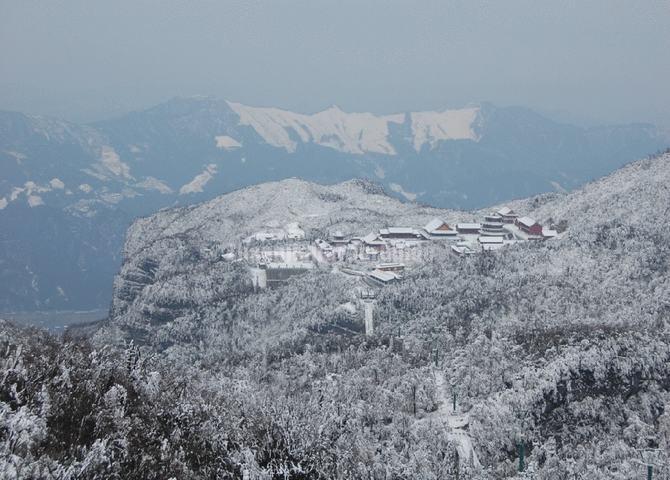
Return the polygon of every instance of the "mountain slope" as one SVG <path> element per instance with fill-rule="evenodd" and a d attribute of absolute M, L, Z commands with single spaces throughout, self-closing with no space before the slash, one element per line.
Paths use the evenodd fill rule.
<path fill-rule="evenodd" d="M 0 470 L 14 477 L 47 478 L 245 478 L 389 478 L 536 479 L 577 478 L 625 480 L 647 476 L 647 462 L 652 455 L 655 475 L 662 478 L 670 449 L 670 231 L 665 209 L 669 203 L 670 154 L 632 164 L 574 193 L 548 195 L 517 202 L 517 208 L 544 220 L 546 215 L 569 222 L 565 235 L 552 241 L 520 243 L 495 252 L 459 258 L 435 243 L 399 283 L 378 289 L 376 299 L 357 298 L 358 278 L 328 268 L 316 269 L 275 289 L 253 289 L 245 262 L 221 258 L 215 250 L 253 230 L 300 218 L 309 231 L 334 228 L 368 229 L 389 221 L 410 222 L 439 212 L 390 199 L 368 183 L 350 182 L 328 187 L 290 180 L 250 188 L 192 207 L 165 210 L 134 223 L 126 243 L 126 259 L 116 285 L 112 317 L 91 342 L 18 329 L 0 320 L 0 404 L 4 435 L 0 436 Z M 375 334 L 364 335 L 364 314 L 372 304 Z M 525 453 L 524 473 L 518 472 L 520 450 Z M 443 211 L 449 221 L 460 215 Z"/>
<path fill-rule="evenodd" d="M 254 107 L 203 97 L 170 100 L 151 109 L 84 126 L 59 120 L 0 111 L 0 214 L 0 222 L 25 216 L 32 229 L 30 238 L 18 236 L 21 229 L 7 231 L 7 245 L 32 245 L 15 256 L 26 260 L 25 265 L 10 261 L 5 274 L 18 275 L 21 286 L 33 285 L 33 279 L 53 278 L 48 287 L 21 287 L 21 296 L 6 285 L 0 286 L 0 308 L 7 310 L 41 308 L 48 304 L 60 308 L 96 308 L 107 302 L 111 290 L 103 285 L 111 279 L 99 277 L 93 283 L 101 289 L 85 297 L 53 296 L 55 286 L 75 285 L 88 275 L 74 269 L 57 269 L 31 255 L 33 251 L 68 248 L 68 244 L 90 245 L 103 272 L 115 271 L 119 266 L 122 234 L 131 219 L 172 205 L 187 205 L 254 184 L 296 177 L 329 185 L 355 178 L 372 179 L 397 198 L 451 208 L 473 208 L 553 190 L 570 190 L 633 159 L 667 146 L 667 137 L 649 124 L 584 129 L 555 123 L 525 108 L 499 108 L 489 104 L 453 110 L 376 115 L 369 113 L 347 113 L 336 107 L 313 114 L 301 114 L 273 108 Z M 104 238 L 92 233 L 106 224 L 117 227 Z M 57 221 L 70 225 L 57 234 L 47 226 Z M 13 256 L 8 246 L 2 253 L 5 259 Z M 108 222 L 108 214 L 117 219 Z"/>
<path fill-rule="evenodd" d="M 195 206 L 164 210 L 149 217 L 136 220 L 127 233 L 124 251 L 125 262 L 115 281 L 115 290 L 123 293 L 114 299 L 112 308 L 115 318 L 129 312 L 129 321 L 135 325 L 151 323 L 152 306 L 145 310 L 141 305 L 152 290 L 143 291 L 144 287 L 152 285 L 164 269 L 171 277 L 177 272 L 182 272 L 174 278 L 179 282 L 188 270 L 182 270 L 184 260 L 188 264 L 202 260 L 208 265 L 201 273 L 206 276 L 210 267 L 226 269 L 219 254 L 225 249 L 244 250 L 243 241 L 256 232 L 281 228 L 297 222 L 310 238 L 328 238 L 333 231 L 339 230 L 352 235 L 364 235 L 371 231 L 394 223 L 423 225 L 444 211 L 415 204 L 402 203 L 386 195 L 379 187 L 364 181 L 355 180 L 331 186 L 323 186 L 296 179 L 289 179 L 246 188 Z M 167 294 L 174 286 L 162 289 Z M 459 212 L 458 218 L 468 217 Z"/>
<path fill-rule="evenodd" d="M 291 181 L 248 188 L 194 207 L 164 211 L 135 223 L 128 234 L 123 268 L 117 278 L 110 324 L 97 335 L 101 343 L 131 339 L 159 352 L 172 368 L 186 368 L 194 375 L 232 375 L 243 380 L 254 396 L 270 389 L 274 398 L 304 403 L 302 428 L 321 440 L 315 414 L 323 408 L 347 407 L 347 420 L 369 426 L 349 437 L 349 446 L 361 441 L 373 449 L 363 462 L 360 451 L 342 446 L 341 455 L 356 464 L 347 474 L 365 477 L 385 461 L 417 477 L 458 471 L 473 478 L 510 478 L 516 475 L 517 441 L 525 443 L 527 466 L 536 478 L 559 478 L 570 475 L 626 479 L 639 475 L 639 449 L 669 447 L 670 405 L 670 226 L 666 220 L 670 203 L 670 154 L 634 163 L 573 193 L 548 195 L 516 204 L 540 220 L 568 221 L 564 237 L 543 243 L 527 242 L 470 257 L 456 257 L 436 242 L 423 257 L 423 264 L 407 271 L 402 282 L 379 290 L 375 303 L 375 336 L 363 336 L 362 306 L 347 314 L 356 303 L 357 278 L 319 268 L 274 290 L 254 290 L 244 262 L 225 262 L 209 251 L 237 242 L 250 232 L 300 218 L 308 234 L 333 227 L 360 234 L 383 224 L 419 224 L 439 212 L 449 221 L 465 219 L 465 215 L 401 204 L 358 182 L 326 187 Z M 425 449 L 425 442 L 444 443 L 444 451 L 459 450 L 440 428 L 427 429 L 424 421 L 447 400 L 435 396 L 445 383 L 454 385 L 472 444 L 482 465 L 468 467 L 468 459 L 448 457 L 440 466 L 432 462 L 406 463 L 419 450 L 388 439 L 415 435 L 417 449 Z M 337 462 L 321 458 L 316 464 L 326 476 L 335 476 Z M 312 455 L 301 449 L 298 463 L 312 466 Z M 273 409 L 285 400 L 268 400 Z M 291 426 L 277 427 L 288 434 Z"/>

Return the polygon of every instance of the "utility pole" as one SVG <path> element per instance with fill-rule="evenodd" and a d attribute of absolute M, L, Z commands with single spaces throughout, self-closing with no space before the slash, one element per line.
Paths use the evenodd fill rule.
<path fill-rule="evenodd" d="M 414 385 L 412 385 L 413 406 L 413 415 L 416 416 L 416 386 Z"/>

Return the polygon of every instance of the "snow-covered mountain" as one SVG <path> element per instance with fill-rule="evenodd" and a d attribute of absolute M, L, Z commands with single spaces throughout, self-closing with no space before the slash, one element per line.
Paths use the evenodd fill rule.
<path fill-rule="evenodd" d="M 476 215 L 398 202 L 369 183 L 355 180 L 328 187 L 294 179 L 249 187 L 195 206 L 167 209 L 134 222 L 127 235 L 124 264 L 115 282 L 110 321 L 97 334 L 96 341 L 106 345 L 131 340 L 164 359 L 169 372 L 182 368 L 207 386 L 229 377 L 252 398 L 264 398 L 260 411 L 292 411 L 274 407 L 286 398 L 303 408 L 294 431 L 290 421 L 275 428 L 296 432 L 291 461 L 303 466 L 312 461 L 330 477 L 344 458 L 351 458 L 353 476 L 364 476 L 382 463 L 417 478 L 459 474 L 468 478 L 516 478 L 519 442 L 525 444 L 526 467 L 533 478 L 547 479 L 580 476 L 626 479 L 638 477 L 640 450 L 659 450 L 659 466 L 667 462 L 670 420 L 670 222 L 670 153 L 635 162 L 573 192 L 544 194 L 511 205 L 545 224 L 565 224 L 562 237 L 544 242 L 520 242 L 495 251 L 459 258 L 440 242 L 431 242 L 424 263 L 404 272 L 402 281 L 376 290 L 374 336 L 365 337 L 358 278 L 328 267 L 316 268 L 276 289 L 258 290 L 251 285 L 247 264 L 222 257 L 219 250 L 237 245 L 251 233 L 298 221 L 308 236 L 321 236 L 338 229 L 356 235 L 387 225 L 420 225 L 437 214 L 452 224 Z M 332 462 L 306 448 L 330 428 L 335 437 L 351 424 L 357 425 Z M 247 412 L 232 414 L 222 406 L 225 415 L 240 415 L 232 428 L 242 437 L 255 430 L 246 427 Z M 428 454 L 433 461 L 409 462 L 436 441 L 447 455 Z M 234 398 L 238 391 L 226 385 L 221 398 Z M 330 424 L 320 416 L 326 408 L 338 420 Z M 458 394 L 457 414 L 452 412 L 452 393 Z M 405 436 L 413 442 L 389 441 Z M 364 444 L 371 450 L 350 447 Z"/>
<path fill-rule="evenodd" d="M 584 129 L 556 123 L 523 108 L 497 108 L 489 104 L 460 109 L 380 115 L 344 112 L 335 106 L 309 116 L 275 108 L 252 107 L 228 101 L 199 97 L 173 100 L 153 108 L 84 127 L 60 120 L 6 112 L 0 113 L 0 161 L 4 172 L 0 180 L 0 203 L 3 209 L 14 202 L 34 206 L 45 204 L 90 210 L 92 201 L 114 206 L 132 197 L 165 196 L 158 204 L 202 199 L 251 184 L 295 176 L 327 183 L 358 177 L 372 178 L 399 196 L 445 207 L 471 208 L 546 191 L 570 189 L 639 157 L 665 147 L 669 137 L 649 124 Z"/>
<path fill-rule="evenodd" d="M 14 279 L 0 285 L 0 309 L 85 308 L 103 305 L 110 294 L 108 288 L 81 297 L 73 293 L 84 286 L 103 285 L 109 278 L 90 282 L 91 264 L 104 265 L 103 272 L 117 269 L 123 232 L 131 219 L 167 206 L 191 204 L 257 183 L 296 177 L 327 184 L 358 178 L 372 179 L 397 198 L 451 208 L 475 208 L 542 192 L 568 190 L 609 172 L 627 162 L 667 146 L 667 136 L 649 124 L 584 129 L 557 123 L 524 108 L 498 108 L 488 103 L 461 109 L 376 115 L 371 113 L 347 113 L 336 107 L 312 114 L 301 114 L 275 108 L 254 107 L 205 97 L 174 99 L 147 110 L 88 125 L 9 112 L 0 112 L 0 217 L 4 248 L 0 251 L 1 277 Z M 34 252 L 52 250 L 72 253 L 63 256 L 63 263 L 74 267 L 54 269 Z M 91 232 L 102 230 L 111 229 L 104 242 Z M 26 229 L 16 228 L 15 219 L 21 218 Z M 28 237 L 18 235 L 22 230 L 31 232 Z M 67 244 L 81 246 L 68 251 Z"/>
<path fill-rule="evenodd" d="M 116 280 L 110 319 L 58 337 L 34 330 L 21 330 L 0 319 L 2 413 L 5 435 L 0 436 L 0 470 L 20 478 L 108 477 L 110 472 L 121 478 L 456 478 L 490 480 L 518 478 L 624 480 L 647 477 L 649 465 L 661 479 L 670 460 L 670 200 L 670 153 L 631 164 L 573 192 L 547 194 L 513 202 L 517 211 L 567 228 L 557 239 L 513 243 L 499 250 L 458 257 L 440 240 L 422 243 L 427 251 L 405 270 L 400 281 L 380 287 L 365 286 L 355 271 L 324 263 L 271 289 L 251 283 L 249 263 L 224 251 L 251 232 L 299 222 L 308 237 L 338 230 L 351 234 L 383 226 L 420 223 L 437 214 L 452 223 L 476 215 L 399 202 L 369 182 L 356 180 L 328 186 L 292 179 L 249 187 L 194 206 L 168 208 L 134 222 L 127 235 L 124 264 Z M 366 332 L 370 313 L 374 329 Z"/>
<path fill-rule="evenodd" d="M 478 140 L 474 130 L 479 108 L 471 108 L 438 112 L 417 112 L 379 116 L 369 113 L 348 113 L 335 106 L 311 115 L 306 115 L 278 109 L 251 107 L 236 103 L 227 103 L 240 116 L 240 124 L 250 126 L 269 144 L 295 153 L 298 143 L 312 143 L 334 149 L 344 153 L 359 154 L 372 153 L 397 156 L 397 152 L 390 142 L 391 132 L 391 124 L 400 125 L 407 123 L 411 126 L 411 142 L 418 153 L 426 143 L 431 148 L 435 147 L 440 140 Z"/>
<path fill-rule="evenodd" d="M 115 283 L 116 294 L 113 303 L 113 317 L 129 310 L 140 316 L 151 310 L 139 304 L 133 306 L 134 296 L 129 301 L 128 292 L 142 293 L 146 285 L 136 279 L 170 278 L 185 265 L 184 275 L 199 261 L 203 269 L 214 269 L 223 261 L 213 252 L 239 248 L 243 241 L 259 231 L 270 231 L 291 224 L 299 224 L 309 238 L 328 238 L 335 230 L 354 236 L 362 236 L 377 229 L 394 225 L 421 227 L 434 218 L 439 217 L 451 223 L 474 221 L 489 211 L 473 212 L 440 209 L 402 202 L 390 196 L 374 184 L 356 179 L 327 187 L 295 178 L 248 187 L 193 206 L 166 209 L 147 217 L 136 220 L 128 230 L 123 254 L 125 261 Z M 670 153 L 654 159 L 635 162 L 572 193 L 553 193 L 513 202 L 509 205 L 546 225 L 564 222 L 568 229 L 566 237 L 550 246 L 530 250 L 534 252 L 558 249 L 550 263 L 557 265 L 564 261 L 577 261 L 577 256 L 566 258 L 565 254 L 572 249 L 580 250 L 594 242 L 594 255 L 603 245 L 593 240 L 596 232 L 627 229 L 639 236 L 663 222 L 669 212 Z M 529 250 L 520 246 L 509 247 L 512 252 Z M 658 240 L 652 233 L 645 240 Z M 185 291 L 194 291 L 192 285 Z M 537 267 L 546 268 L 546 263 Z"/>

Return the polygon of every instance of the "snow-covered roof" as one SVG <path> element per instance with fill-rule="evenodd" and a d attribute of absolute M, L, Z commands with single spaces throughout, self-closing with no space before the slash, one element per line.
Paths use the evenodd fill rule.
<path fill-rule="evenodd" d="M 297 262 L 289 262 L 291 263 L 283 262 L 272 262 L 266 263 L 267 269 L 274 269 L 278 270 L 285 269 L 310 269 L 314 268 L 314 264 L 310 262 L 301 262 L 295 261 Z"/>
<path fill-rule="evenodd" d="M 558 234 L 559 233 L 555 230 L 544 227 L 543 226 L 542 233 L 543 237 L 548 238 L 552 238 L 557 236 Z"/>
<path fill-rule="evenodd" d="M 510 208 L 505 206 L 498 210 L 497 214 L 504 216 L 513 215 L 515 215 L 515 212 L 511 209 Z"/>
<path fill-rule="evenodd" d="M 285 239 L 286 235 L 284 231 L 275 231 L 271 232 L 267 231 L 260 231 L 248 237 L 247 241 L 254 239 L 258 241 L 275 240 L 280 240 Z"/>
<path fill-rule="evenodd" d="M 467 246 L 461 245 L 452 245 L 451 250 L 460 255 L 469 254 L 473 254 L 474 252 L 472 249 Z"/>
<path fill-rule="evenodd" d="M 481 224 L 477 223 L 460 223 L 456 225 L 459 230 L 472 230 L 479 229 L 481 228 Z"/>
<path fill-rule="evenodd" d="M 521 224 L 527 227 L 531 227 L 538 223 L 532 218 L 527 216 L 526 216 L 519 218 L 517 221 Z"/>
<path fill-rule="evenodd" d="M 405 268 L 405 266 L 403 263 L 395 262 L 389 262 L 385 263 L 382 263 L 378 264 L 376 268 L 378 269 L 391 268 Z"/>
<path fill-rule="evenodd" d="M 439 218 L 433 218 L 424 228 L 427 232 L 431 232 L 437 229 L 445 224 L 445 222 Z"/>
<path fill-rule="evenodd" d="M 379 230 L 381 235 L 396 234 L 416 234 L 416 232 L 414 228 L 410 227 L 387 227 L 389 228 Z"/>
<path fill-rule="evenodd" d="M 478 241 L 482 244 L 503 244 L 504 237 L 500 236 L 481 236 Z"/>
<path fill-rule="evenodd" d="M 371 232 L 362 238 L 363 242 L 367 244 L 384 244 L 385 242 L 379 238 L 378 234 Z"/>
<path fill-rule="evenodd" d="M 399 278 L 399 276 L 393 272 L 378 270 L 372 270 L 368 275 L 373 278 L 377 280 L 381 281 L 385 283 L 395 280 Z"/>

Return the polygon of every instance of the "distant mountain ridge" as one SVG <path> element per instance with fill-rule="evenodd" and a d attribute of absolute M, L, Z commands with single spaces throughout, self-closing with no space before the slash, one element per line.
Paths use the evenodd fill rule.
<path fill-rule="evenodd" d="M 59 120 L 0 111 L 0 159 L 4 172 L 0 181 L 0 201 L 4 206 L 23 198 L 56 192 L 70 197 L 66 202 L 79 197 L 115 204 L 129 197 L 155 192 L 165 195 L 202 193 L 201 199 L 250 184 L 295 176 L 330 183 L 357 177 L 373 178 L 401 197 L 445 207 L 471 208 L 551 190 L 571 189 L 643 155 L 667 146 L 667 135 L 652 125 L 642 124 L 590 128 L 586 129 L 553 122 L 530 110 L 518 107 L 497 108 L 490 104 L 433 112 L 412 112 L 387 115 L 344 112 L 335 106 L 309 116 L 275 108 L 255 107 L 204 97 L 171 100 L 154 108 L 90 125 L 79 125 Z M 200 175 L 200 187 L 181 190 Z"/>
<path fill-rule="evenodd" d="M 112 290 L 91 292 L 81 282 L 91 285 L 89 275 L 62 274 L 34 252 L 52 249 L 64 252 L 63 264 L 76 266 L 73 272 L 89 272 L 94 264 L 108 275 L 119 267 L 122 234 L 131 220 L 167 206 L 191 204 L 253 184 L 295 177 L 326 184 L 342 182 L 352 178 L 366 178 L 378 183 L 397 198 L 450 208 L 475 208 L 548 191 L 568 190 L 607 173 L 632 160 L 668 146 L 667 135 L 652 125 L 640 124 L 610 127 L 582 128 L 556 123 L 528 109 L 482 104 L 461 109 L 381 115 L 344 112 L 336 106 L 310 115 L 274 108 L 254 107 L 207 97 L 176 98 L 152 108 L 87 125 L 12 112 L 0 112 L 0 225 L 4 247 L 0 251 L 0 277 L 14 279 L 0 286 L 0 310 L 44 308 L 91 308 L 103 305 Z M 109 231 L 104 243 L 94 231 Z M 13 224 L 19 217 L 27 228 L 17 229 Z M 111 277 L 93 284 L 111 283 Z"/>

